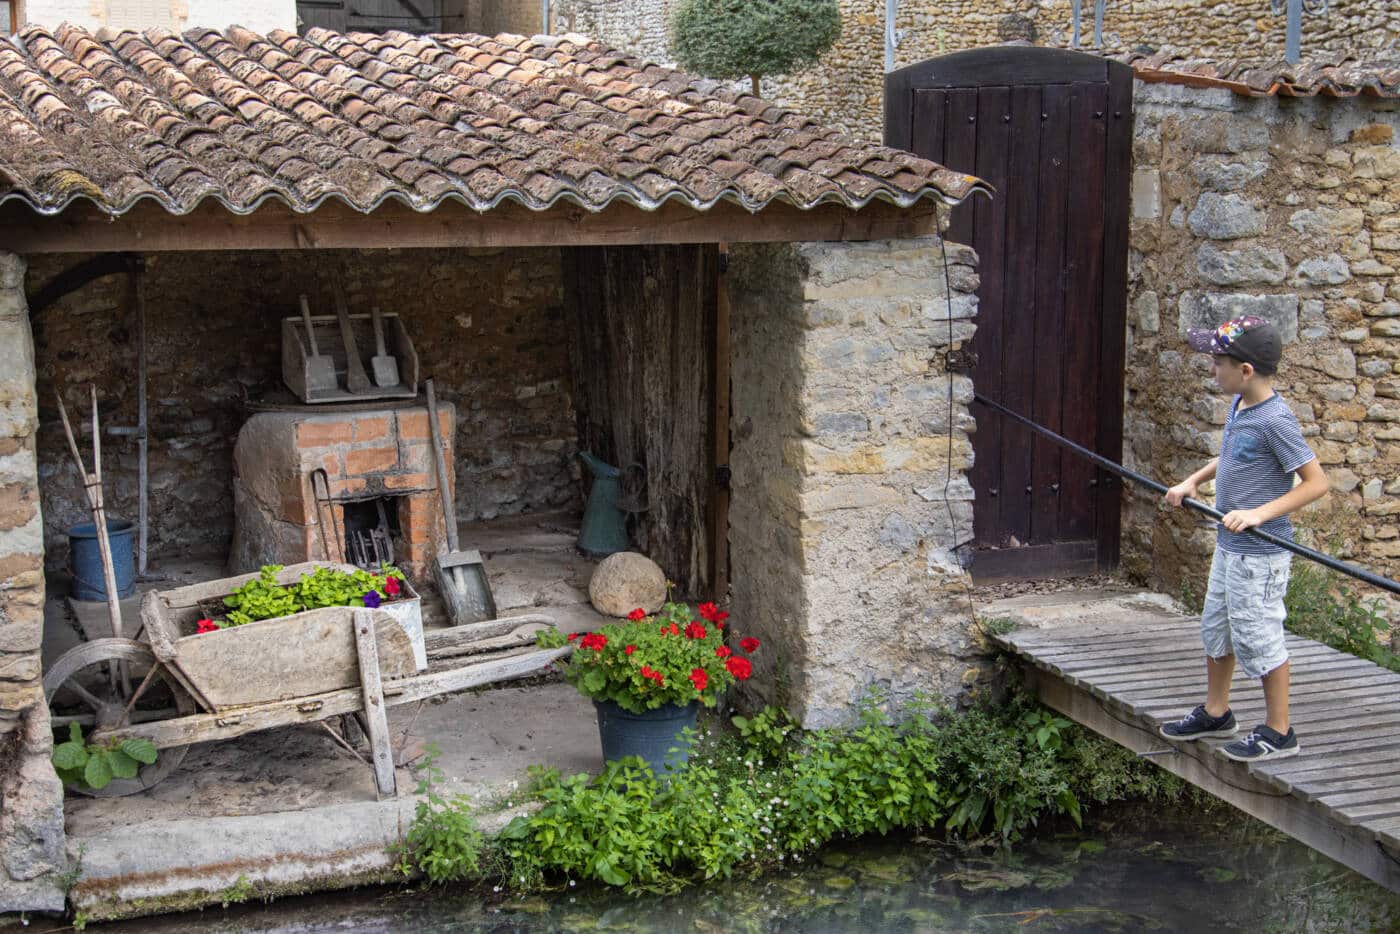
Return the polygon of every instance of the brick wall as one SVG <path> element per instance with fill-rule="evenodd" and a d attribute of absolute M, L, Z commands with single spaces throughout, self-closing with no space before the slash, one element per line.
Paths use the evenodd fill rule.
<path fill-rule="evenodd" d="M 41 685 L 40 654 L 44 598 L 42 525 L 35 454 L 36 407 L 34 358 L 23 288 L 24 264 L 17 256 L 0 253 L 0 911 L 62 910 L 65 896 L 54 881 L 57 871 L 66 867 L 62 807 L 63 790 L 49 762 L 53 742 Z"/>
<path fill-rule="evenodd" d="M 456 406 L 456 512 L 461 521 L 576 505 L 580 495 L 566 344 L 556 339 L 563 322 L 559 253 L 552 249 L 402 250 L 158 254 L 150 256 L 146 287 L 150 364 L 151 547 L 154 556 L 193 551 L 225 552 L 233 536 L 233 447 L 238 432 L 260 401 L 281 392 L 280 317 L 295 314 L 298 293 L 309 293 L 314 314 L 331 313 L 329 281 L 342 280 L 352 312 L 367 311 L 371 303 L 401 314 L 420 356 L 424 376 L 435 375 L 439 398 Z M 86 412 L 88 383 L 97 385 L 105 425 L 133 425 L 136 419 L 134 323 L 125 303 L 125 278 L 116 275 L 96 281 L 44 311 L 35 322 L 42 417 L 38 443 L 45 540 L 53 566 L 67 561 L 66 527 L 87 520 L 87 510 L 51 403 L 55 389 Z M 136 445 L 128 439 L 103 439 L 108 503 L 112 514 L 136 519 Z M 30 294 L 86 256 L 34 256 L 25 283 Z"/>

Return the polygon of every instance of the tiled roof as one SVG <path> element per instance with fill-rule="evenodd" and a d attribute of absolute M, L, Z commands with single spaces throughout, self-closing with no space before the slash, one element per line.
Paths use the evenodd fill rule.
<path fill-rule="evenodd" d="M 1222 87 L 1243 95 L 1308 97 L 1315 96 L 1348 97 L 1364 94 L 1381 98 L 1400 98 L 1400 60 L 1363 62 L 1347 59 L 1336 61 L 1316 59 L 1290 65 L 1281 61 L 1259 63 L 1189 59 L 1166 53 L 1151 54 L 1130 53 L 1115 57 L 1133 67 L 1138 78 L 1151 82 L 1184 84 L 1201 87 Z"/>
<path fill-rule="evenodd" d="M 52 32 L 32 26 L 0 44 L 0 202 L 20 198 L 42 213 L 56 213 L 77 199 L 88 198 L 108 213 L 120 214 L 142 199 L 154 199 L 172 213 L 186 213 L 209 197 L 242 214 L 275 197 L 302 213 L 336 197 L 365 212 L 394 197 L 423 212 L 454 198 L 482 211 L 512 199 L 539 211 L 565 199 L 596 211 L 618 200 L 650 209 L 675 198 L 701 209 L 729 199 L 754 211 L 775 200 L 807 207 L 830 201 L 857 208 L 877 198 L 907 207 L 926 196 L 956 203 L 984 185 L 978 180 L 901 151 L 857 141 L 755 97 L 721 92 L 712 83 L 632 58 L 581 36 L 545 37 L 333 33 L 316 29 L 303 36 L 279 31 L 263 36 L 243 29 L 90 33 L 65 25 Z"/>

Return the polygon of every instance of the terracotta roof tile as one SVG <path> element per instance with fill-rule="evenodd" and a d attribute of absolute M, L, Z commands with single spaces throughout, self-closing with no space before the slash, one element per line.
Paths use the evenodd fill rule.
<path fill-rule="evenodd" d="M 336 197 L 365 212 L 391 196 L 425 211 L 451 196 L 484 211 L 507 198 L 540 210 L 564 198 L 596 211 L 618 199 L 649 209 L 672 197 L 702 208 L 727 199 L 755 210 L 776 199 L 807 207 L 830 200 L 856 208 L 875 197 L 907 206 L 927 196 L 957 202 L 985 185 L 909 154 L 855 141 L 757 97 L 711 91 L 715 84 L 632 58 L 583 37 L 370 34 L 256 34 L 242 28 L 89 32 L 67 25 L 50 32 L 34 26 L 0 42 L 0 200 L 19 199 L 48 214 L 82 197 L 117 215 L 142 198 L 154 198 L 171 212 L 186 213 L 208 196 L 241 213 L 274 196 L 302 213 Z"/>
<path fill-rule="evenodd" d="M 1221 87 L 1246 96 L 1279 96 L 1308 97 L 1312 96 L 1349 97 L 1361 94 L 1381 98 L 1400 98 L 1400 59 L 1364 62 L 1348 57 L 1338 59 L 1314 58 L 1295 64 L 1280 61 L 1256 62 L 1192 59 L 1170 53 L 1134 53 L 1112 56 L 1132 66 L 1138 78 L 1147 82 L 1182 84 L 1201 87 Z"/>

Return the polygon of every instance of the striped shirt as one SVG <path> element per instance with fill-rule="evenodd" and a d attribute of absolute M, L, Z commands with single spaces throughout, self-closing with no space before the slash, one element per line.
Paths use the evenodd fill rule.
<path fill-rule="evenodd" d="M 1314 459 L 1315 455 L 1304 440 L 1296 417 L 1280 396 L 1276 393 L 1254 406 L 1242 407 L 1242 397 L 1235 396 L 1225 427 L 1216 475 L 1216 508 L 1223 513 L 1262 506 L 1288 493 L 1293 487 L 1293 476 L 1298 469 Z M 1265 555 L 1280 553 L 1285 551 L 1249 533 L 1233 533 L 1220 526 L 1216 535 L 1219 549 L 1236 554 Z M 1258 528 L 1289 541 L 1293 541 L 1293 528 L 1286 514 L 1263 524 Z"/>

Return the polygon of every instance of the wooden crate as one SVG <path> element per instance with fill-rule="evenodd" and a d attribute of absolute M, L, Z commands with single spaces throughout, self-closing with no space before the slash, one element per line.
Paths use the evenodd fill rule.
<path fill-rule="evenodd" d="M 320 354 L 333 358 L 338 384 L 334 390 L 309 390 L 307 384 L 307 363 L 310 347 L 302 317 L 282 318 L 282 366 L 284 382 L 305 403 L 368 401 L 378 399 L 413 399 L 418 395 L 419 358 L 399 315 L 395 313 L 382 313 L 382 319 L 387 353 L 397 358 L 400 380 L 398 387 L 380 387 L 372 384 L 366 392 L 352 393 L 345 388 L 347 364 L 346 352 L 336 316 L 313 316 L 311 320 Z M 370 372 L 370 359 L 376 352 L 370 314 L 348 315 L 363 368 Z"/>

